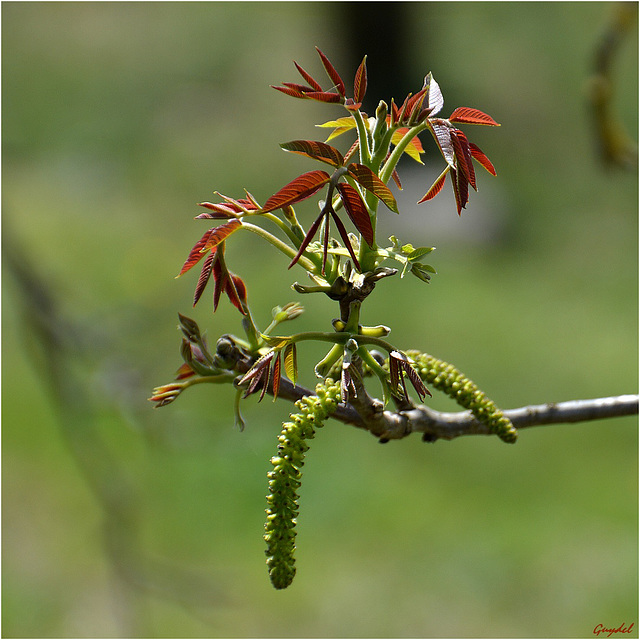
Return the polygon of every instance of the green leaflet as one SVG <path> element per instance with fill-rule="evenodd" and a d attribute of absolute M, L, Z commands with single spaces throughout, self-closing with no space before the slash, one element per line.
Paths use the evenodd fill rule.
<path fill-rule="evenodd" d="M 309 447 L 306 441 L 314 437 L 316 428 L 322 427 L 324 422 L 336 408 L 340 397 L 340 385 L 329 378 L 316 386 L 316 396 L 304 396 L 294 404 L 301 412 L 290 415 L 290 421 L 284 422 L 282 430 L 278 438 L 278 448 L 277 455 L 272 457 L 273 470 L 268 473 L 269 491 L 267 498 L 265 533 L 267 564 L 271 581 L 275 589 L 284 589 L 290 585 L 295 575 L 295 532 L 296 519 L 299 510 L 297 489 L 301 486 L 301 468 L 304 463 L 304 456 Z"/>
<path fill-rule="evenodd" d="M 500 409 L 468 378 L 454 366 L 427 354 L 412 350 L 404 352 L 415 362 L 415 367 L 423 381 L 448 395 L 464 408 L 470 410 L 479 421 L 487 425 L 490 431 L 506 442 L 513 443 L 517 440 L 517 432 L 509 419 L 505 417 Z"/>

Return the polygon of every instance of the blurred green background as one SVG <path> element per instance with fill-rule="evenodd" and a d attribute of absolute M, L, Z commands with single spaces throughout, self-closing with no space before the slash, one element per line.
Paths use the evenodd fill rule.
<path fill-rule="evenodd" d="M 262 537 L 267 473 L 287 404 L 245 402 L 246 432 L 233 429 L 232 389 L 199 387 L 157 412 L 146 400 L 154 386 L 170 381 L 179 363 L 178 311 L 195 317 L 211 338 L 240 331 L 238 314 L 225 300 L 213 318 L 209 295 L 192 311 L 193 275 L 173 279 L 190 248 L 207 227 L 194 203 L 213 198 L 212 190 L 239 197 L 244 186 L 262 201 L 312 163 L 279 150 L 277 143 L 298 138 L 324 139 L 312 125 L 343 115 L 338 108 L 288 99 L 267 86 L 297 79 L 292 59 L 321 77 L 314 45 L 321 47 L 348 80 L 366 52 L 370 79 L 387 100 L 417 91 L 431 69 L 445 94 L 444 116 L 457 106 L 479 107 L 503 124 L 500 129 L 466 127 L 470 136 L 495 163 L 497 179 L 483 172 L 467 209 L 458 219 L 449 187 L 432 203 L 414 207 L 441 169 L 441 160 L 428 139 L 426 167 L 404 163 L 403 216 L 380 221 L 404 241 L 437 246 L 431 261 L 440 272 L 428 287 L 414 278 L 382 283 L 366 306 L 364 323 L 391 325 L 391 339 L 401 348 L 420 348 L 459 365 L 502 407 L 637 392 L 638 173 L 603 166 L 587 98 L 595 51 L 621 7 L 608 3 L 2 3 L 3 8 L 3 248 L 3 637 L 590 637 L 596 625 L 638 624 L 638 450 L 636 418 L 528 429 L 513 448 L 493 438 L 469 438 L 426 445 L 417 436 L 383 446 L 362 431 L 329 422 L 313 443 L 305 466 L 297 551 L 298 575 L 289 589 L 277 593 L 268 582 Z M 272 249 L 246 233 L 228 246 L 228 264 L 246 280 L 256 319 L 264 328 L 274 305 L 298 299 L 289 286 L 298 277 Z M 622 128 L 637 141 L 638 47 L 635 23 L 614 57 L 614 108 Z M 316 328 L 337 314 L 325 299 L 310 297 L 296 330 Z M 309 347 L 302 360 L 311 364 L 324 354 Z M 435 397 L 434 407 L 452 409 L 451 404 Z"/>

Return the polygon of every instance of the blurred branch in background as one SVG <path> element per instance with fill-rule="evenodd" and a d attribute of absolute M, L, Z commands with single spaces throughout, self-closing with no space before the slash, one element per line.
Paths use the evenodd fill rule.
<path fill-rule="evenodd" d="M 3 227 L 3 257 L 8 277 L 14 285 L 23 347 L 43 383 L 48 389 L 57 414 L 61 437 L 104 515 L 103 529 L 105 551 L 115 577 L 114 602 L 123 637 L 134 637 L 143 617 L 140 610 L 143 603 L 138 596 L 143 592 L 179 603 L 200 619 L 206 617 L 203 610 L 223 601 L 220 590 L 204 577 L 150 558 L 143 552 L 139 538 L 139 527 L 142 502 L 130 474 L 112 453 L 99 431 L 99 417 L 113 407 L 100 406 L 93 398 L 87 383 L 89 368 L 83 360 L 87 351 L 95 358 L 96 330 L 65 317 L 50 285 L 29 262 L 27 252 L 21 250 L 5 223 Z"/>
<path fill-rule="evenodd" d="M 613 102 L 615 96 L 613 74 L 615 58 L 624 39 L 634 35 L 638 17 L 638 4 L 634 2 L 620 2 L 615 5 L 613 18 L 601 37 L 595 51 L 594 74 L 590 79 L 589 90 L 590 109 L 593 117 L 600 157 L 606 165 L 633 169 L 638 167 L 638 147 L 622 127 L 619 119 L 615 114 Z"/>

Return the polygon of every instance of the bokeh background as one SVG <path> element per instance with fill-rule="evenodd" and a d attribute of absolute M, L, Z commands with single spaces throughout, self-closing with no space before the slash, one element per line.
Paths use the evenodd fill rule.
<path fill-rule="evenodd" d="M 612 112 L 618 130 L 637 141 L 638 43 L 632 5 L 605 3 L 351 3 L 261 2 L 37 3 L 6 2 L 2 5 L 3 65 L 3 636 L 10 637 L 590 637 L 596 625 L 638 624 L 638 450 L 636 418 L 528 429 L 512 447 L 492 438 L 469 438 L 427 445 L 415 437 L 382 446 L 364 432 L 329 422 L 313 443 L 305 466 L 297 553 L 298 575 L 288 590 L 276 593 L 267 579 L 262 536 L 267 473 L 287 404 L 245 402 L 246 431 L 233 429 L 232 389 L 199 387 L 159 411 L 146 401 L 153 386 L 170 381 L 179 361 L 178 311 L 195 317 L 211 338 L 240 331 L 239 316 L 224 300 L 214 318 L 209 297 L 190 309 L 196 275 L 173 279 L 207 222 L 192 220 L 214 190 L 240 197 L 244 186 L 262 201 L 300 172 L 314 168 L 305 159 L 281 152 L 277 143 L 298 138 L 324 139 L 313 125 L 342 115 L 337 107 L 291 100 L 268 86 L 297 78 L 292 59 L 320 77 L 317 44 L 349 80 L 363 55 L 368 53 L 371 113 L 378 98 L 402 100 L 432 70 L 445 95 L 445 115 L 458 105 L 481 108 L 503 124 L 500 129 L 466 127 L 497 167 L 498 178 L 479 172 L 479 190 L 459 219 L 448 187 L 433 203 L 414 206 L 443 166 L 428 138 L 425 166 L 403 163 L 402 216 L 379 222 L 404 241 L 438 247 L 431 260 L 439 273 L 428 286 L 413 278 L 381 283 L 367 305 L 365 323 L 390 325 L 399 348 L 420 348 L 458 365 L 502 407 L 637 392 L 638 169 L 606 165 L 598 155 L 597 127 L 589 103 L 596 53 L 621 13 L 630 10 L 629 24 L 612 59 Z M 273 306 L 297 299 L 280 255 L 248 234 L 229 244 L 228 263 L 245 279 L 257 321 L 265 327 Z M 296 329 L 313 328 L 337 315 L 324 298 L 310 296 Z M 309 347 L 302 360 L 310 365 L 324 354 Z M 437 396 L 436 408 L 454 408 Z"/>

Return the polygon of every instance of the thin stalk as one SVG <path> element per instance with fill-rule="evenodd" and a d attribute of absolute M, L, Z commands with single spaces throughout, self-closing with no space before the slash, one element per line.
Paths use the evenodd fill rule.
<path fill-rule="evenodd" d="M 358 133 L 361 163 L 369 167 L 371 162 L 371 151 L 369 145 L 368 132 L 364 120 L 360 111 L 358 110 L 350 112 L 356 123 Z"/>
<path fill-rule="evenodd" d="M 259 226 L 243 221 L 243 228 L 253 232 L 269 242 L 275 247 L 292 260 L 296 256 L 297 250 L 288 245 L 272 234 Z M 318 266 L 311 260 L 303 255 L 299 259 L 297 264 L 298 264 L 308 271 L 315 274 L 319 273 Z"/>

